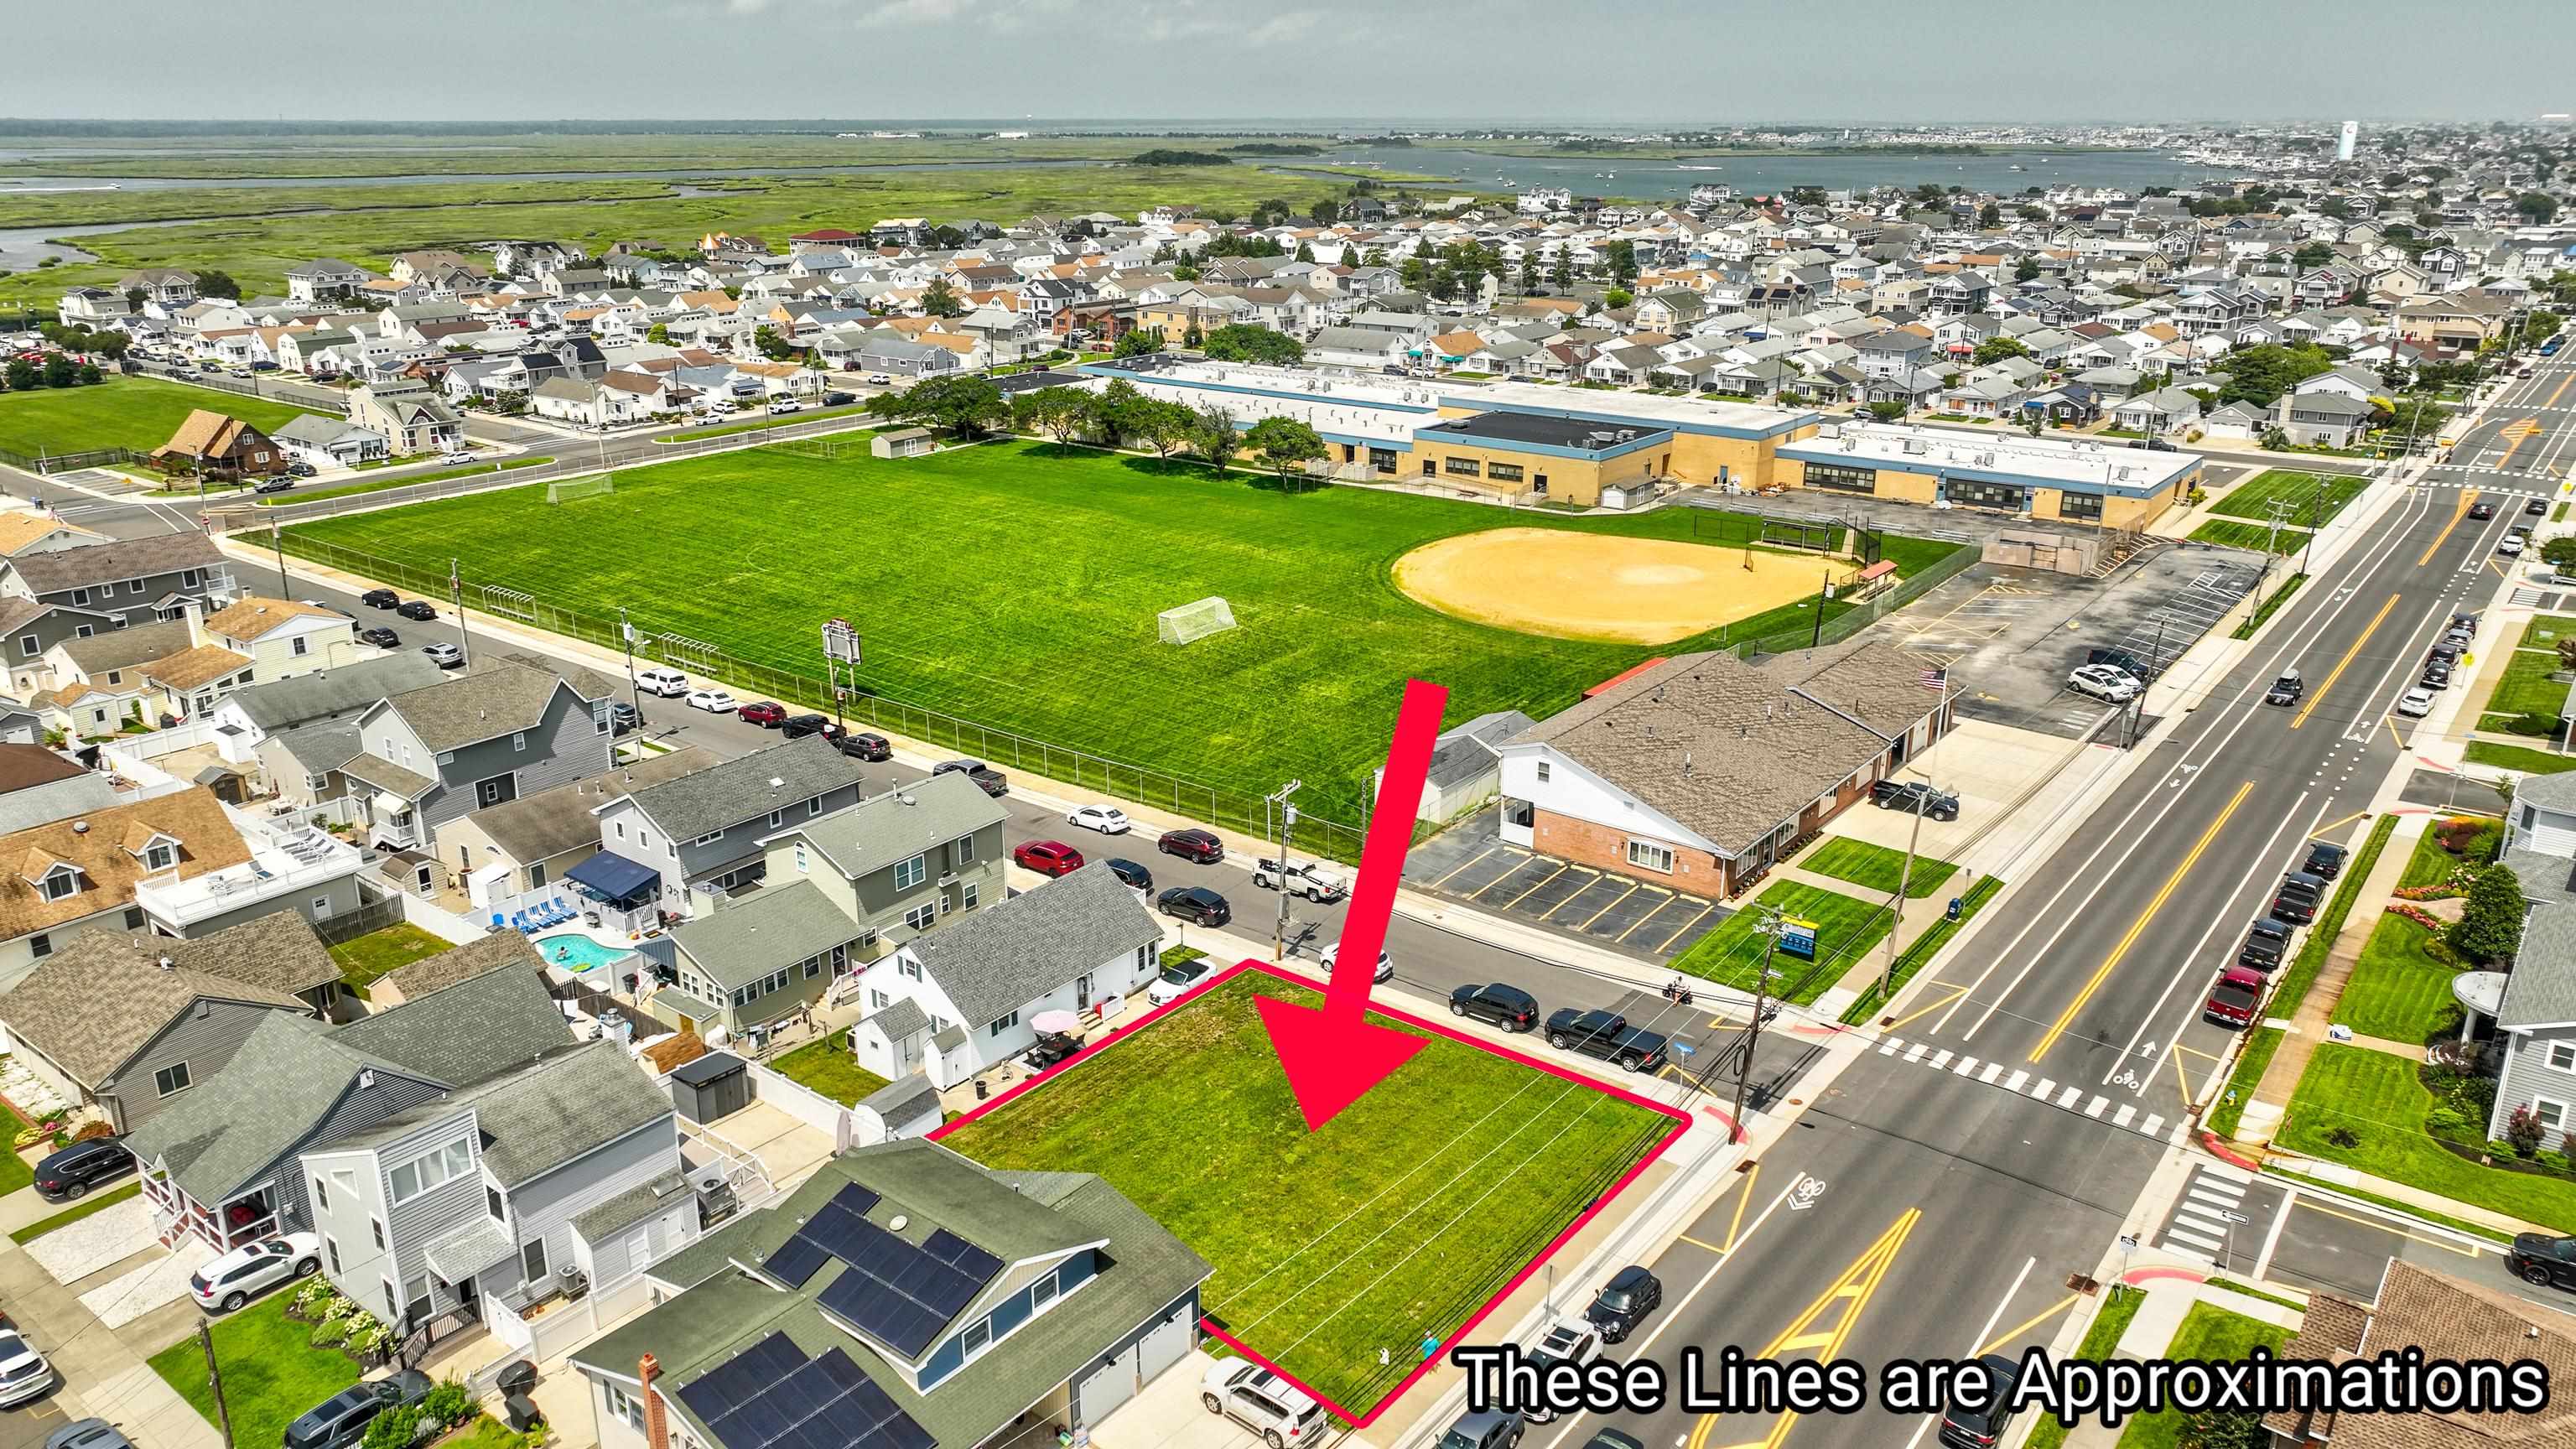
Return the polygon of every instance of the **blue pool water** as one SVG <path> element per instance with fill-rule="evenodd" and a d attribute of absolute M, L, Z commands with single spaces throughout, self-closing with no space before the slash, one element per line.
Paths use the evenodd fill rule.
<path fill-rule="evenodd" d="M 580 934 L 568 933 L 536 938 L 533 944 L 545 962 L 578 973 L 585 973 L 631 954 L 627 949 L 603 946 Z"/>

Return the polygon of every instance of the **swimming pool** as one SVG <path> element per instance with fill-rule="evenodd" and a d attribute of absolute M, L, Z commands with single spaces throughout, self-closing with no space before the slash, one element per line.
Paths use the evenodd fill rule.
<path fill-rule="evenodd" d="M 601 968 L 632 953 L 628 948 L 604 946 L 579 933 L 565 933 L 536 938 L 533 944 L 545 962 L 579 974 Z"/>

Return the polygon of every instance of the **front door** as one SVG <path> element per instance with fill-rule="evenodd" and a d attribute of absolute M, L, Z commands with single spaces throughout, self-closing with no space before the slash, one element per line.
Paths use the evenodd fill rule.
<path fill-rule="evenodd" d="M 469 1276 L 454 1284 L 453 1288 L 458 1300 L 457 1311 L 469 1318 L 479 1320 L 480 1303 L 478 1290 L 473 1278 Z"/>
<path fill-rule="evenodd" d="M 1076 979 L 1076 1012 L 1087 1010 L 1091 1002 L 1091 977 L 1086 974 Z"/>

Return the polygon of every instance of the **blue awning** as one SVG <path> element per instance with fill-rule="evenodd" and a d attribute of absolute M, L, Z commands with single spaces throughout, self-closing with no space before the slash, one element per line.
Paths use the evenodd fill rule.
<path fill-rule="evenodd" d="M 613 904 L 627 904 L 647 898 L 659 892 L 660 873 L 653 868 L 613 852 L 603 851 L 573 867 L 566 877 Z"/>

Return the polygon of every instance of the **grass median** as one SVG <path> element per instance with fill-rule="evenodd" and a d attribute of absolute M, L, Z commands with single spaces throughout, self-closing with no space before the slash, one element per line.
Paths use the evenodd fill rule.
<path fill-rule="evenodd" d="M 1754 928 L 1766 919 L 1764 906 L 1785 916 L 1814 922 L 1815 958 L 1811 961 L 1783 951 L 1770 952 L 1771 994 L 1794 1004 L 1811 1004 L 1872 951 L 1887 935 L 1894 921 L 1887 904 L 1784 879 L 1767 886 L 1747 907 L 1736 910 L 1671 962 L 1674 969 L 1749 992 L 1755 989 L 1766 951 L 1766 938 Z"/>
<path fill-rule="evenodd" d="M 2397 823 L 2395 815 L 2383 815 L 2373 826 L 2362 847 L 2347 864 L 2325 909 L 2312 926 L 2274 993 L 2269 1009 L 2276 1016 L 2292 1019 L 2321 972 L 2365 882 L 2390 841 Z M 2208 1115 L 2205 1125 L 2220 1138 L 2232 1138 L 2285 1033 L 2277 1028 L 2260 1028 L 2245 1043 L 2219 1102 Z"/>
<path fill-rule="evenodd" d="M 2130 1285 L 2113 1284 L 2072 1357 L 2078 1361 L 2099 1363 L 2110 1361 L 2120 1338 L 2144 1301 L 2145 1291 Z M 2050 1415 L 2043 1414 L 2026 1443 L 2026 1449 L 2059 1449 L 2073 1431 Z"/>
<path fill-rule="evenodd" d="M 1926 930 L 1900 954 L 1893 973 L 1892 990 L 1886 997 L 1880 994 L 1878 981 L 1874 978 L 1840 1018 L 1845 1024 L 1857 1025 L 1865 1021 L 1897 993 L 1901 993 L 1908 981 L 1958 933 L 2002 887 L 2003 881 L 1993 876 L 1979 877 L 1962 898 L 1961 914 L 1955 922 L 1945 918 Z"/>

